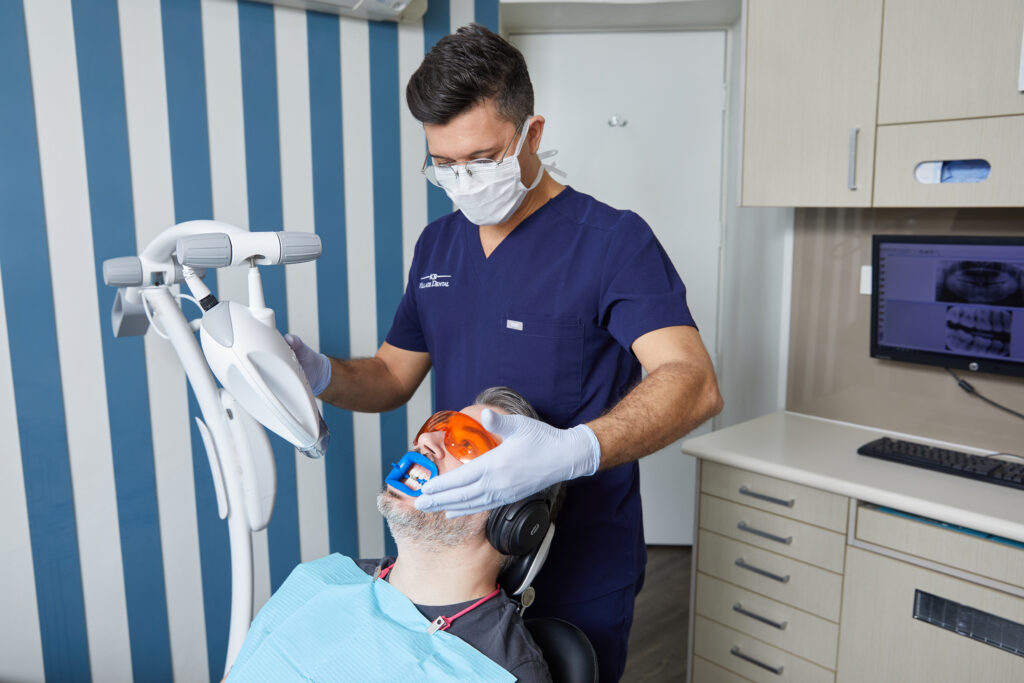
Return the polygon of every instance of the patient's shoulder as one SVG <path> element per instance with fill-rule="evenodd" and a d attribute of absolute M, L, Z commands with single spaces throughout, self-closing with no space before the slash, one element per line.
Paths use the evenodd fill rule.
<path fill-rule="evenodd" d="M 377 567 L 387 567 L 394 563 L 394 558 L 387 555 L 386 557 L 374 559 L 370 558 L 356 559 L 354 561 L 357 566 L 369 575 L 373 575 Z"/>
<path fill-rule="evenodd" d="M 541 652 L 530 635 L 515 605 L 502 591 L 495 599 L 468 613 L 453 623 L 450 632 L 462 639 L 517 677 L 519 681 L 532 683 L 550 681 L 550 676 Z"/>
<path fill-rule="evenodd" d="M 542 654 L 530 635 L 513 601 L 502 591 L 495 598 L 484 603 L 455 620 L 448 632 L 458 637 L 517 677 L 519 681 L 526 683 L 550 682 L 550 676 Z M 444 606 L 415 605 L 429 622 L 441 615 L 449 617 L 460 612 L 475 601 L 460 604 Z M 387 567 L 394 563 L 394 557 L 355 559 L 356 565 L 369 575 L 373 575 L 377 567 Z"/>

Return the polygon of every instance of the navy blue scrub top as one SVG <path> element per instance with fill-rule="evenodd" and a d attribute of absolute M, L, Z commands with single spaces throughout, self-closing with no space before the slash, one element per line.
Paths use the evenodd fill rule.
<path fill-rule="evenodd" d="M 684 284 L 648 225 L 633 212 L 614 209 L 568 187 L 522 222 L 485 258 L 477 227 L 457 211 L 427 225 L 416 244 L 407 287 L 386 340 L 396 348 L 429 353 L 435 372 L 436 410 L 465 408 L 486 387 L 506 385 L 525 395 L 545 421 L 561 429 L 592 420 L 617 403 L 641 378 L 641 366 L 629 348 L 644 333 L 672 325 L 696 326 L 686 304 Z M 539 596 L 570 604 L 633 584 L 642 574 L 645 562 L 637 463 L 630 463 L 570 482 L 550 555 L 535 585 Z"/>

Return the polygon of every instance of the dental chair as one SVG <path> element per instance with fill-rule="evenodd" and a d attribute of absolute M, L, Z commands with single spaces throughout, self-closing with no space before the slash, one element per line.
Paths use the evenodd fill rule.
<path fill-rule="evenodd" d="M 524 619 L 525 625 L 539 648 L 547 664 L 554 683 L 596 683 L 598 679 L 598 665 L 595 651 L 583 631 L 568 621 L 551 617 Z M 520 615 L 534 601 L 535 592 L 531 584 L 546 560 L 555 528 L 553 523 L 549 526 L 541 544 L 528 554 L 516 557 L 499 577 L 499 584 L 508 587 L 508 596 L 519 605 Z"/>

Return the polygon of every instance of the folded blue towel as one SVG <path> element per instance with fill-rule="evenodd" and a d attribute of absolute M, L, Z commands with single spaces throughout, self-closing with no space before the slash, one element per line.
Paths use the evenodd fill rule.
<path fill-rule="evenodd" d="M 940 178 L 940 183 L 959 183 L 980 182 L 988 178 L 991 170 L 990 164 L 982 159 L 970 159 L 966 160 L 943 161 Z"/>

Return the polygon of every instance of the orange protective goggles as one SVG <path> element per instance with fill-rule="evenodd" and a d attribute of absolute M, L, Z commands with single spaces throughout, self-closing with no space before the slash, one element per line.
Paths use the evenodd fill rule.
<path fill-rule="evenodd" d="M 465 463 L 485 453 L 498 445 L 499 441 L 476 420 L 461 412 L 446 410 L 436 413 L 427 420 L 416 435 L 413 444 L 425 433 L 441 431 L 445 433 L 444 444 L 448 453 Z"/>

